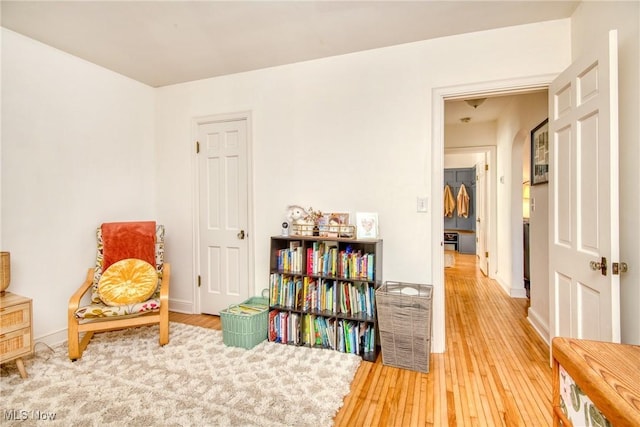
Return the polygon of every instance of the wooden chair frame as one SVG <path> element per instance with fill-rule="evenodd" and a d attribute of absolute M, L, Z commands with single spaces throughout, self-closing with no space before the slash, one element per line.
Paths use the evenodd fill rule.
<path fill-rule="evenodd" d="M 68 344 L 69 358 L 74 361 L 80 358 L 95 332 L 102 332 L 146 325 L 159 324 L 160 329 L 159 344 L 163 346 L 169 342 L 169 295 L 170 267 L 169 263 L 164 263 L 160 292 L 160 306 L 158 310 L 137 315 L 109 317 L 93 319 L 79 319 L 75 317 L 76 310 L 80 307 L 81 299 L 91 288 L 93 284 L 94 268 L 89 269 L 85 281 L 69 300 L 68 311 Z M 80 339 L 81 332 L 85 335 Z"/>

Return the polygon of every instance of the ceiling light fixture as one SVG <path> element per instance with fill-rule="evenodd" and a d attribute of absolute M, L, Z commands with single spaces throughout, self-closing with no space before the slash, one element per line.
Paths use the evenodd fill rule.
<path fill-rule="evenodd" d="M 488 98 L 478 98 L 474 99 L 470 99 L 464 101 L 467 103 L 467 104 L 475 109 L 483 103 Z"/>

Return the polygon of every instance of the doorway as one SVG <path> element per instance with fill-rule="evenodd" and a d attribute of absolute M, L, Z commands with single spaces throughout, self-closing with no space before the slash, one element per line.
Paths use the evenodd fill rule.
<path fill-rule="evenodd" d="M 460 100 L 493 96 L 525 94 L 530 92 L 546 90 L 553 79 L 556 75 L 545 75 L 526 78 L 502 81 L 488 82 L 435 89 L 433 93 L 432 118 L 432 152 L 431 163 L 434 171 L 443 171 L 444 167 L 445 141 L 445 101 Z M 434 352 L 444 352 L 444 324 L 445 320 L 444 299 L 444 255 L 433 254 L 432 265 L 434 288 Z M 497 231 L 497 215 L 493 215 L 490 220 L 489 247 L 489 263 L 491 268 L 499 274 L 503 273 L 495 267 L 501 264 L 497 261 L 502 261 L 501 252 L 497 250 L 497 242 L 501 237 Z M 498 203 L 499 186 L 503 185 L 504 177 L 503 165 L 490 170 L 490 181 L 495 184 L 496 191 L 491 198 L 489 210 L 496 214 L 501 207 Z M 443 223 L 441 215 L 432 215 L 432 248 L 443 247 Z M 433 195 L 443 195 L 443 173 L 434 174 L 431 183 Z M 433 196 L 433 212 L 443 212 L 443 197 Z M 504 202 L 511 202 L 511 195 Z M 510 263 L 507 263 L 511 272 Z M 492 256 L 491 252 L 497 255 Z"/>
<path fill-rule="evenodd" d="M 250 280 L 253 263 L 251 252 L 252 233 L 250 229 L 250 138 L 250 114 L 237 115 L 213 116 L 196 120 L 195 126 L 196 142 L 196 187 L 197 201 L 196 238 L 197 287 L 196 291 L 199 313 L 216 314 L 231 305 L 240 303 L 250 296 Z"/>
<path fill-rule="evenodd" d="M 494 207 L 495 181 L 490 177 L 494 174 L 496 153 L 495 146 L 479 146 L 475 147 L 445 148 L 444 157 L 444 167 L 443 172 L 454 170 L 460 168 L 473 170 L 474 174 L 473 181 L 474 190 L 471 194 L 470 204 L 474 210 L 473 215 L 473 228 L 466 224 L 466 228 L 472 228 L 470 236 L 474 241 L 473 253 L 475 254 L 478 267 L 485 276 L 491 278 L 495 277 L 495 267 L 490 267 L 490 247 L 495 246 L 495 238 L 491 238 L 493 229 L 491 217 L 495 217 Z M 458 232 L 457 228 L 453 230 L 448 229 L 450 221 L 445 218 L 445 232 Z M 460 237 L 470 234 L 460 230 Z M 467 249 L 459 252 L 470 253 Z"/>

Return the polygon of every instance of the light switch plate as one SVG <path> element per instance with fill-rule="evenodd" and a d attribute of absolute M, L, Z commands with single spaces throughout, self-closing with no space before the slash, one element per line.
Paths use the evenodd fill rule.
<path fill-rule="evenodd" d="M 425 213 L 428 212 L 428 197 L 417 197 L 417 212 Z"/>

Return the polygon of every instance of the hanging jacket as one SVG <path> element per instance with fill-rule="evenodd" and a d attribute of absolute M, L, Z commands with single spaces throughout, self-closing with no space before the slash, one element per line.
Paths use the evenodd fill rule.
<path fill-rule="evenodd" d="M 458 216 L 461 217 L 467 218 L 469 214 L 469 197 L 467 193 L 465 185 L 462 183 L 457 196 L 457 204 Z"/>
<path fill-rule="evenodd" d="M 444 189 L 444 216 L 449 218 L 453 217 L 453 214 L 455 210 L 456 206 L 455 202 L 450 186 L 447 184 Z"/>

